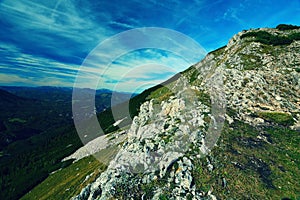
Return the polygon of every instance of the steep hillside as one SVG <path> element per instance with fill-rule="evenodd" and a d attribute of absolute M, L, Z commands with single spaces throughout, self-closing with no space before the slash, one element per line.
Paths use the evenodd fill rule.
<path fill-rule="evenodd" d="M 25 99 L 14 95 L 4 90 L 0 89 L 0 100 L 1 104 L 0 105 L 3 110 L 4 106 L 15 106 L 14 102 L 20 102 L 20 104 L 24 103 L 26 101 Z M 11 104 L 13 105 L 10 105 Z"/>
<path fill-rule="evenodd" d="M 23 98 L 10 93 L 6 91 L 0 89 L 0 111 L 1 109 L 0 118 L 0 149 L 1 149 L 8 144 L 15 140 L 27 138 L 31 136 L 41 132 L 37 126 L 33 126 L 30 117 L 34 115 L 33 111 L 38 108 L 42 108 L 41 102 L 34 100 Z M 39 117 L 41 116 L 36 116 L 35 121 Z"/>
<path fill-rule="evenodd" d="M 139 111 L 129 129 L 124 131 L 127 137 L 120 145 L 120 150 L 108 165 L 106 170 L 92 180 L 85 183 L 85 187 L 72 199 L 300 199 L 300 154 L 299 150 L 300 134 L 300 31 L 299 27 L 284 26 L 280 25 L 275 29 L 258 29 L 240 32 L 233 37 L 226 46 L 210 53 L 201 61 L 180 74 L 174 79 L 148 92 L 144 98 L 145 102 L 140 106 Z M 25 198 L 32 199 L 29 193 Z M 33 193 L 39 194 L 34 188 Z"/>

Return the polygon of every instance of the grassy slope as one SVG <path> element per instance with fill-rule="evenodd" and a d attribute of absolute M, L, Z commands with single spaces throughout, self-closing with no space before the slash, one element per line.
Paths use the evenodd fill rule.
<path fill-rule="evenodd" d="M 300 174 L 300 163 L 299 150 L 298 146 L 300 141 L 300 137 L 299 132 L 293 131 L 286 128 L 278 126 L 268 127 L 262 127 L 256 128 L 241 122 L 236 122 L 230 125 L 226 124 L 220 139 L 219 144 L 212 152 L 210 159 L 215 168 L 211 173 L 206 166 L 209 165 L 205 157 L 195 163 L 194 177 L 196 178 L 196 185 L 200 190 L 208 192 L 208 190 L 213 189 L 218 198 L 223 199 L 233 198 L 234 199 L 279 199 L 283 198 L 300 199 L 300 179 L 298 175 Z M 258 134 L 267 137 L 266 141 L 257 139 Z"/>
<path fill-rule="evenodd" d="M 67 167 L 52 174 L 40 184 L 20 199 L 25 200 L 36 200 L 34 199 L 44 200 L 69 199 L 74 196 L 80 193 L 81 190 L 89 183 L 93 181 L 100 175 L 102 171 L 106 169 L 107 165 L 111 159 L 115 156 L 119 149 L 115 146 L 113 146 L 98 152 L 95 156 L 90 156 L 82 159 L 74 163 Z M 91 174 L 90 178 L 87 179 L 85 178 Z"/>
<path fill-rule="evenodd" d="M 300 154 L 299 150 L 300 136 L 299 132 L 291 130 L 284 126 L 276 124 L 269 126 L 254 127 L 239 121 L 229 124 L 226 122 L 217 146 L 213 149 L 211 155 L 193 161 L 194 167 L 192 173 L 195 185 L 197 190 L 207 193 L 212 190 L 217 199 L 292 199 L 296 200 L 300 199 L 300 162 Z M 118 188 L 115 198 L 126 199 L 126 194 L 136 195 L 138 197 L 152 198 L 157 188 L 164 188 L 165 184 L 170 184 L 170 189 L 165 189 L 159 199 L 169 199 L 175 184 L 174 182 L 169 183 L 166 177 L 158 179 L 148 184 L 139 185 L 134 182 L 135 178 L 139 179 L 139 175 L 130 178 L 130 182 L 123 181 L 117 188 Z M 199 150 L 187 154 L 195 155 L 200 154 Z M 208 166 L 211 162 L 213 166 L 213 171 L 209 170 Z M 178 167 L 175 162 L 169 169 Z"/>
<path fill-rule="evenodd" d="M 20 199 L 27 200 L 32 200 L 36 199 L 43 200 L 69 199 L 79 193 L 85 185 L 84 181 L 88 175 L 92 176 L 86 180 L 89 181 L 93 180 L 105 169 L 105 165 L 101 164 L 98 160 L 91 156 L 83 159 L 67 167 L 52 174 L 44 181 Z"/>

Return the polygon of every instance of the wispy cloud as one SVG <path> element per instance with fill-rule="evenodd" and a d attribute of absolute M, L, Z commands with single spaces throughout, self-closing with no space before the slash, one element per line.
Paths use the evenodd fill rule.
<path fill-rule="evenodd" d="M 109 24 L 109 25 L 114 27 L 114 26 L 118 28 L 124 29 L 127 30 L 125 29 L 130 29 L 139 28 L 135 26 L 127 23 L 124 23 L 115 21 L 111 21 Z"/>
<path fill-rule="evenodd" d="M 193 38 L 206 49 L 212 50 L 226 44 L 229 38 L 238 31 L 254 27 L 267 26 L 271 27 L 281 23 L 299 23 L 300 17 L 299 13 L 300 1 L 292 0 L 287 3 L 283 0 L 274 1 L 248 0 L 219 1 L 199 0 L 184 1 L 178 0 L 168 0 L 164 1 L 150 0 L 141 2 L 137 0 L 121 2 L 116 0 L 106 1 L 102 0 L 98 1 L 88 0 L 84 1 L 64 0 L 53 1 L 49 0 L 42 1 L 38 0 L 1 0 L 0 5 L 0 84 L 35 85 L 49 85 L 72 86 L 79 70 L 82 76 L 82 86 L 87 87 L 99 81 L 98 86 L 112 89 L 117 85 L 124 91 L 139 88 L 144 88 L 152 84 L 161 82 L 173 74 L 183 70 L 201 59 L 206 52 L 198 52 L 196 48 L 189 46 L 183 38 L 172 39 L 162 31 L 159 37 L 154 37 L 148 41 L 142 41 L 142 34 L 138 35 L 132 39 L 123 38 L 120 44 L 112 43 L 104 50 L 87 57 L 94 48 L 116 34 L 133 28 L 146 27 L 162 27 L 177 30 Z M 145 49 L 129 52 L 135 45 L 146 42 L 166 47 L 160 50 Z M 82 61 L 86 67 L 80 68 Z"/>
<path fill-rule="evenodd" d="M 2 28 L 0 39 L 13 42 L 20 47 L 22 51 L 26 51 L 34 55 L 48 55 L 60 60 L 60 56 L 65 63 L 66 58 L 70 58 L 66 61 L 72 62 L 76 56 L 80 57 L 85 55 L 94 47 L 95 43 L 100 41 L 112 34 L 111 32 L 88 17 L 89 11 L 89 7 L 79 7 L 73 4 L 73 1 L 59 1 L 62 3 L 53 4 L 49 1 L 38 2 L 30 1 L 2 1 L 0 8 L 0 12 L 2 15 L 2 20 L 10 25 Z"/>
<path fill-rule="evenodd" d="M 0 71 L 1 77 L 7 77 L 0 79 L 0 85 L 11 85 L 14 83 L 18 83 L 22 81 L 24 85 L 43 85 L 47 84 L 50 85 L 59 84 L 55 86 L 64 85 L 69 85 L 73 82 L 76 76 L 79 66 L 77 65 L 66 64 L 47 58 L 34 56 L 29 54 L 23 53 L 16 47 L 12 45 L 0 45 L 0 55 L 2 55 L 2 59 L 0 61 Z"/>
<path fill-rule="evenodd" d="M 81 70 L 80 79 L 82 81 L 77 84 L 82 87 L 88 87 L 93 88 L 95 81 L 99 81 L 97 88 L 114 88 L 117 84 L 124 91 L 130 92 L 135 90 L 135 88 L 146 89 L 145 87 L 140 87 L 141 83 L 146 83 L 153 85 L 160 83 L 176 73 L 185 69 L 191 64 L 189 63 L 177 55 L 157 49 L 142 49 L 144 50 L 133 51 L 117 58 L 108 66 L 101 64 L 101 57 L 89 61 L 88 66 L 84 66 Z"/>

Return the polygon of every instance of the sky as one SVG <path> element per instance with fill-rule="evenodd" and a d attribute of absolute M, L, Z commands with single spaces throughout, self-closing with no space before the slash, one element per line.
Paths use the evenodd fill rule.
<path fill-rule="evenodd" d="M 280 23 L 300 25 L 300 0 L 218 0 L 214 1 L 208 0 L 166 0 L 162 1 L 150 0 L 139 1 L 135 0 L 122 1 L 112 0 L 108 1 L 96 0 L 0 0 L 0 85 L 21 86 L 48 86 L 71 87 L 106 88 L 114 90 L 130 92 L 140 92 L 146 88 L 159 83 L 199 61 L 210 51 L 225 45 L 233 35 L 245 29 L 264 27 L 275 27 Z M 154 32 L 147 27 L 157 27 Z"/>

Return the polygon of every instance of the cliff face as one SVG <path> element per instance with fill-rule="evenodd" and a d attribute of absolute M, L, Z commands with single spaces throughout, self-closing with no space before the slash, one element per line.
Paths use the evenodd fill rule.
<path fill-rule="evenodd" d="M 74 199 L 176 199 L 257 198 L 300 198 L 299 164 L 300 94 L 300 29 L 287 30 L 271 29 L 258 29 L 237 33 L 229 42 L 227 46 L 210 53 L 201 61 L 180 74 L 178 79 L 151 93 L 147 101 L 142 104 L 138 115 L 134 119 L 130 129 L 126 131 L 127 138 L 115 157 L 110 163 L 107 170 L 100 175 L 96 180 L 85 187 Z"/>

